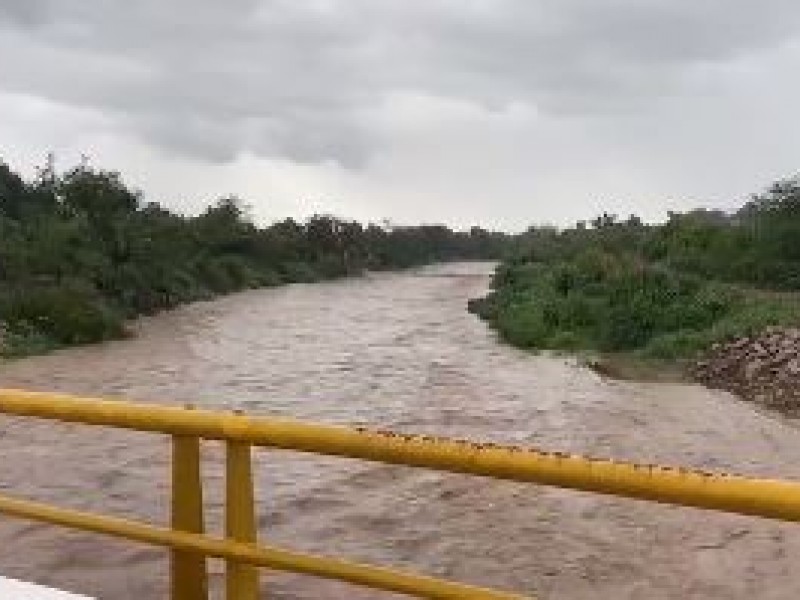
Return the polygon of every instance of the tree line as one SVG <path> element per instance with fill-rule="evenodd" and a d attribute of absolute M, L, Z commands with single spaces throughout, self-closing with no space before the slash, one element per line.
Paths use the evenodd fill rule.
<path fill-rule="evenodd" d="M 651 357 L 688 358 L 718 341 L 755 332 L 768 326 L 800 323 L 800 303 L 796 294 L 800 287 L 800 178 L 791 178 L 778 182 L 734 212 L 701 209 L 683 213 L 670 213 L 667 222 L 647 225 L 634 215 L 624 220 L 608 213 L 569 228 L 533 227 L 514 241 L 515 249 L 495 274 L 493 294 L 471 302 L 471 309 L 487 319 L 507 341 L 522 347 L 633 353 Z"/>
<path fill-rule="evenodd" d="M 119 174 L 83 163 L 59 173 L 50 162 L 28 181 L 0 161 L 0 337 L 4 354 L 26 354 L 64 345 L 92 342 L 122 336 L 127 319 L 237 290 L 295 282 L 311 282 L 373 270 L 403 268 L 438 261 L 499 258 L 510 242 L 507 235 L 474 227 L 467 231 L 454 231 L 443 225 L 393 226 L 361 223 L 328 215 L 316 215 L 302 222 L 289 218 L 261 228 L 249 218 L 244 203 L 236 197 L 220 197 L 198 216 L 178 215 L 127 186 Z"/>

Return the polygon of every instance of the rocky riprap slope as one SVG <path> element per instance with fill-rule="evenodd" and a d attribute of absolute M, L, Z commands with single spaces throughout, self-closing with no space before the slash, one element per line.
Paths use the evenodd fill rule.
<path fill-rule="evenodd" d="M 800 328 L 773 327 L 757 335 L 738 338 L 728 342 L 715 344 L 707 354 L 693 365 L 692 374 L 697 380 L 710 387 L 727 390 L 742 397 L 791 414 L 800 415 Z"/>

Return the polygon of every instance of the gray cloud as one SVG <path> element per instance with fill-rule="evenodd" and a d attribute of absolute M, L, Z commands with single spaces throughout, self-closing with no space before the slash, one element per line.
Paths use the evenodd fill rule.
<path fill-rule="evenodd" d="M 34 26 L 42 22 L 47 15 L 46 0 L 32 0 L 24 2 L 19 2 L 15 0 L 0 0 L 0 24 L 5 21 L 17 25 L 28 26 Z"/>
<path fill-rule="evenodd" d="M 124 125 L 147 140 L 180 152 L 225 161 L 243 150 L 302 161 L 336 160 L 357 166 L 375 150 L 376 137 L 361 118 L 363 112 L 387 107 L 391 95 L 409 91 L 477 103 L 489 110 L 499 110 L 511 103 L 528 103 L 546 114 L 580 116 L 647 109 L 662 96 L 682 93 L 682 78 L 698 65 L 720 64 L 794 40 L 800 23 L 800 7 L 792 0 L 774 0 L 768 4 L 725 0 L 678 3 L 667 0 L 568 0 L 560 2 L 509 0 L 408 2 L 401 0 L 234 1 L 104 2 L 97 0 L 21 3 L 3 0 L 0 13 L 12 16 L 0 39 L 0 55 L 14 55 L 15 60 L 0 67 L 2 89 L 40 95 L 57 102 L 109 111 Z"/>

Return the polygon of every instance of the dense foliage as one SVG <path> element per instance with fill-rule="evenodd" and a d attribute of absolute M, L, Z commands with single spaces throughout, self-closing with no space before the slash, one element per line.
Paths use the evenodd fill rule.
<path fill-rule="evenodd" d="M 507 236 L 475 227 L 467 232 L 455 232 L 441 225 L 399 227 L 363 226 L 356 222 L 325 215 L 314 216 L 303 223 L 288 219 L 261 229 L 248 219 L 243 204 L 235 198 L 222 198 L 197 217 L 176 215 L 154 202 L 144 202 L 140 194 L 127 187 L 118 174 L 82 164 L 60 175 L 50 166 L 41 169 L 34 181 L 26 181 L 0 162 L 0 342 L 5 353 L 29 353 L 61 345 L 92 342 L 122 335 L 125 319 L 240 289 L 292 282 L 308 282 L 358 273 L 366 269 L 391 269 L 444 260 L 499 257 L 507 243 Z"/>
<path fill-rule="evenodd" d="M 647 226 L 634 216 L 623 222 L 608 214 L 570 229 L 532 228 L 518 239 L 514 255 L 499 267 L 493 283 L 494 291 L 487 298 L 471 302 L 471 308 L 490 321 L 505 339 L 520 347 L 635 352 L 650 356 L 672 358 L 689 356 L 719 340 L 782 323 L 800 321 L 800 303 L 793 293 L 800 289 L 800 180 L 795 179 L 779 182 L 734 214 L 700 210 L 684 214 L 671 214 L 667 223 Z"/>

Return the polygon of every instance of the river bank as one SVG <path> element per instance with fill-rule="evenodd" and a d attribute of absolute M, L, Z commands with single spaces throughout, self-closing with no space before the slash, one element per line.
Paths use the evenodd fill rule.
<path fill-rule="evenodd" d="M 689 360 L 671 360 L 645 359 L 628 354 L 582 358 L 581 362 L 602 376 L 623 380 L 659 382 L 698 382 L 712 389 L 725 390 L 741 398 L 791 417 L 800 417 L 800 329 L 792 327 L 769 326 L 759 333 L 715 343 L 697 358 Z"/>
<path fill-rule="evenodd" d="M 455 258 L 415 264 L 407 264 L 368 269 L 332 271 L 318 270 L 313 264 L 295 265 L 291 275 L 286 273 L 265 279 L 259 279 L 242 286 L 218 291 L 208 289 L 200 290 L 197 294 L 167 302 L 163 306 L 123 319 L 121 315 L 115 316 L 120 322 L 111 329 L 95 337 L 59 341 L 26 322 L 11 328 L 0 319 L 0 362 L 45 354 L 70 347 L 105 343 L 111 341 L 129 339 L 136 336 L 139 329 L 137 321 L 175 310 L 184 306 L 196 303 L 212 302 L 226 296 L 241 293 L 250 290 L 261 290 L 297 284 L 321 284 L 334 282 L 342 279 L 363 278 L 370 274 L 387 273 L 398 273 L 408 270 L 419 269 L 432 264 L 459 263 Z"/>
<path fill-rule="evenodd" d="M 244 201 L 235 197 L 218 198 L 199 214 L 191 216 L 176 214 L 126 185 L 120 173 L 98 169 L 85 161 L 64 172 L 58 172 L 51 161 L 27 181 L 0 160 L 0 355 L 17 356 L 37 354 L 60 348 L 125 337 L 128 320 L 242 290 L 335 279 L 369 270 L 390 270 L 457 259 L 496 259 L 504 250 L 511 236 L 474 227 L 460 232 L 443 225 L 405 226 L 366 224 L 326 214 L 313 215 L 302 222 L 289 218 L 266 225 L 254 222 Z"/>
<path fill-rule="evenodd" d="M 741 397 L 794 417 L 800 415 L 800 329 L 793 327 L 771 327 L 758 334 L 739 338 L 714 345 L 706 355 L 692 365 L 691 374 L 694 379 L 714 388 L 727 390 Z"/>
<path fill-rule="evenodd" d="M 713 342 L 710 347 L 693 358 L 676 358 L 668 359 L 648 357 L 633 353 L 601 353 L 581 352 L 573 353 L 557 352 L 555 356 L 574 356 L 578 363 L 603 377 L 614 380 L 649 383 L 699 383 L 711 389 L 725 390 L 744 400 L 750 401 L 794 419 L 800 415 L 800 329 L 793 327 L 767 326 L 762 332 L 744 336 L 734 337 L 723 342 Z"/>
<path fill-rule="evenodd" d="M 504 342 L 528 351 L 548 351 L 576 356 L 581 363 L 603 376 L 621 380 L 656 382 L 697 382 L 726 391 L 788 414 L 797 412 L 793 405 L 798 403 L 794 388 L 799 382 L 778 368 L 800 358 L 800 339 L 791 334 L 800 323 L 800 293 L 763 290 L 733 283 L 717 281 L 639 261 L 622 253 L 613 255 L 583 255 L 579 260 L 546 262 L 512 259 L 500 264 L 493 278 L 492 291 L 469 302 L 469 310 L 487 322 Z M 764 351 L 777 343 L 781 351 Z"/>
<path fill-rule="evenodd" d="M 736 210 L 695 209 L 684 213 L 671 212 L 663 223 L 646 223 L 634 214 L 623 220 L 606 212 L 589 222 L 581 221 L 572 227 L 532 226 L 515 241 L 514 252 L 501 263 L 493 279 L 491 293 L 471 301 L 470 309 L 489 323 L 503 340 L 522 349 L 589 353 L 598 356 L 587 361 L 599 372 L 625 378 L 674 376 L 677 367 L 684 367 L 689 376 L 699 373 L 694 366 L 717 347 L 762 335 L 770 327 L 792 328 L 800 325 L 800 190 L 800 180 L 796 177 L 778 181 Z M 729 385 L 712 375 L 698 380 L 739 393 L 747 386 Z M 776 394 L 783 387 L 775 383 Z"/>

